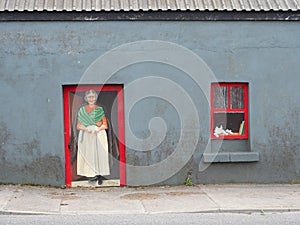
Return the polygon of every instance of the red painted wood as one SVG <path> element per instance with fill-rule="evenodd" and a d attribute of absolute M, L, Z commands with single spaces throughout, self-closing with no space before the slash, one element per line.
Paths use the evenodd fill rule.
<path fill-rule="evenodd" d="M 69 90 L 70 92 L 68 85 L 66 88 L 65 86 L 63 90 L 64 102 L 64 131 L 65 149 L 65 177 L 66 187 L 71 187 L 72 180 L 71 173 L 71 172 L 70 153 L 68 147 L 68 145 L 70 137 L 70 132 L 69 105 L 69 100 L 68 96 Z"/>
<path fill-rule="evenodd" d="M 244 88 L 245 86 L 244 91 L 245 89 L 244 93 L 244 97 L 245 105 L 244 104 L 245 110 L 245 135 L 248 139 L 249 137 L 249 132 L 248 134 L 249 126 L 248 122 L 249 120 L 249 113 L 248 108 L 249 110 L 248 94 L 248 87 L 249 89 L 248 85 L 244 84 Z"/>
<path fill-rule="evenodd" d="M 221 82 L 219 83 L 213 83 L 211 84 L 210 97 L 210 103 L 211 101 L 210 110 L 210 135 L 211 139 L 249 139 L 248 132 L 249 127 L 248 124 L 248 84 L 246 83 L 229 83 Z M 214 117 L 214 113 L 216 112 L 231 113 L 244 113 L 244 121 L 245 121 L 244 125 L 245 133 L 242 135 L 228 135 L 220 137 L 217 137 L 213 135 L 214 131 L 214 123 L 213 125 Z M 230 95 L 230 87 L 234 87 L 235 86 L 242 86 L 244 89 L 244 109 L 231 109 L 230 106 L 230 100 L 231 102 Z M 213 91 L 216 86 L 227 86 L 227 90 L 228 104 L 226 109 L 214 108 L 214 100 Z"/>
<path fill-rule="evenodd" d="M 118 129 L 119 133 L 118 136 L 119 140 L 120 162 L 120 186 L 126 186 L 126 169 L 125 146 L 124 123 L 124 104 L 123 85 L 67 85 L 63 87 L 64 109 L 64 128 L 65 150 L 65 164 L 66 172 L 65 170 L 66 176 L 66 187 L 71 187 L 72 181 L 71 169 L 70 160 L 70 153 L 68 147 L 70 136 L 70 126 L 69 103 L 69 92 L 84 92 L 93 89 L 98 92 L 103 91 L 117 91 L 118 107 L 118 123 L 119 127 Z"/>
<path fill-rule="evenodd" d="M 124 101 L 123 88 L 119 87 L 121 88 L 118 91 L 118 112 L 119 130 L 119 139 L 120 157 L 120 186 L 125 186 L 126 184 L 126 166 L 125 149 L 125 145 L 124 126 Z"/>

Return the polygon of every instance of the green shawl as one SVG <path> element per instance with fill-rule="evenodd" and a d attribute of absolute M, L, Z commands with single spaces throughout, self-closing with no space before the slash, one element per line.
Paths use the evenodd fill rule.
<path fill-rule="evenodd" d="M 82 106 L 79 110 L 78 115 L 78 119 L 82 125 L 87 126 L 96 125 L 96 123 L 100 122 L 105 115 L 104 112 L 103 108 L 99 106 L 93 110 L 90 114 L 87 113 L 85 109 L 85 106 Z"/>

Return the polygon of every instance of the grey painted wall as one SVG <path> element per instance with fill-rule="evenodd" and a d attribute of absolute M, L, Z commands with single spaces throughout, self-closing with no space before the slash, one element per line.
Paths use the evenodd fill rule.
<path fill-rule="evenodd" d="M 131 86 L 132 82 L 148 76 L 156 76 L 169 79 L 180 85 L 192 99 L 199 118 L 199 140 L 195 151 L 187 164 L 181 166 L 182 162 L 175 160 L 173 167 L 163 168 L 162 173 L 170 174 L 170 178 L 158 183 L 163 184 L 182 184 L 191 170 L 194 183 L 255 182 L 261 183 L 278 182 L 299 182 L 300 178 L 299 107 L 300 97 L 299 93 L 300 23 L 296 22 L 124 22 L 0 22 L 0 162 L 1 168 L 0 183 L 25 183 L 61 186 L 65 184 L 65 167 L 63 109 L 62 85 L 79 83 L 89 66 L 99 57 L 111 49 L 130 42 L 145 40 L 161 40 L 175 43 L 191 50 L 205 61 L 219 81 L 232 82 L 249 82 L 249 105 L 250 137 L 246 148 L 240 151 L 259 153 L 259 162 L 246 163 L 213 163 L 205 171 L 199 172 L 198 167 L 203 152 L 209 142 L 209 105 L 203 92 L 199 87 L 184 71 L 165 64 L 154 62 L 141 62 L 122 69 L 113 75 L 108 82 L 112 83 L 124 84 L 125 118 L 128 122 L 125 131 L 126 142 L 131 143 L 130 130 L 139 138 L 143 139 L 149 137 L 151 128 L 159 127 L 150 142 L 138 143 L 135 149 L 129 145 L 126 149 L 127 164 L 135 166 L 148 166 L 169 158 L 180 141 L 182 120 L 193 127 L 196 118 L 179 115 L 177 110 L 168 100 L 150 96 L 138 102 L 132 109 L 127 104 L 133 95 L 141 95 L 140 88 Z M 147 184 L 154 178 L 147 173 L 139 174 L 128 165 L 127 172 L 127 181 L 128 185 Z M 175 89 L 169 90 L 161 83 L 152 83 L 165 92 L 170 98 L 177 94 Z M 181 148 L 183 157 L 192 145 L 188 137 Z M 149 123 L 153 117 L 162 117 L 164 124 L 159 120 L 154 121 L 149 130 Z M 149 146 L 162 138 L 162 142 L 153 150 Z M 164 49 L 155 49 L 156 54 L 164 53 Z M 100 77 L 94 77 L 90 82 L 97 82 Z M 105 76 L 105 69 L 96 76 Z M 128 57 L 137 53 L 128 51 Z M 190 108 L 183 104 L 188 114 Z M 209 87 L 211 83 L 205 83 L 204 86 Z M 193 135 L 196 130 L 188 130 Z"/>

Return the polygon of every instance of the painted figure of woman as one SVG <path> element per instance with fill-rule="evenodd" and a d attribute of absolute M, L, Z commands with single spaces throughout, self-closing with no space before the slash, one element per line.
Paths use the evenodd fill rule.
<path fill-rule="evenodd" d="M 79 131 L 78 140 L 77 165 L 77 174 L 83 176 L 87 177 L 91 177 L 90 181 L 95 183 L 97 180 L 99 185 L 102 184 L 102 176 L 106 176 L 110 174 L 109 161 L 108 143 L 106 129 L 108 129 L 107 121 L 105 115 L 103 108 L 97 105 L 96 103 L 98 95 L 94 90 L 90 90 L 85 93 L 85 101 L 88 103 L 82 106 L 81 106 L 78 112 L 77 123 L 76 127 Z"/>

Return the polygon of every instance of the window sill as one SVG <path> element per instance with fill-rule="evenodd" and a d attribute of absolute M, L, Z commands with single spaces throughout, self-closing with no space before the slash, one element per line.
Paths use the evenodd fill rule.
<path fill-rule="evenodd" d="M 219 153 L 204 153 L 203 156 L 204 163 L 223 163 L 230 162 L 228 163 L 241 162 L 258 162 L 259 160 L 259 153 L 257 152 L 223 152 Z"/>
<path fill-rule="evenodd" d="M 248 136 L 244 135 L 220 135 L 219 137 L 213 136 L 211 136 L 211 139 L 214 140 L 219 140 L 234 139 L 248 139 Z"/>

